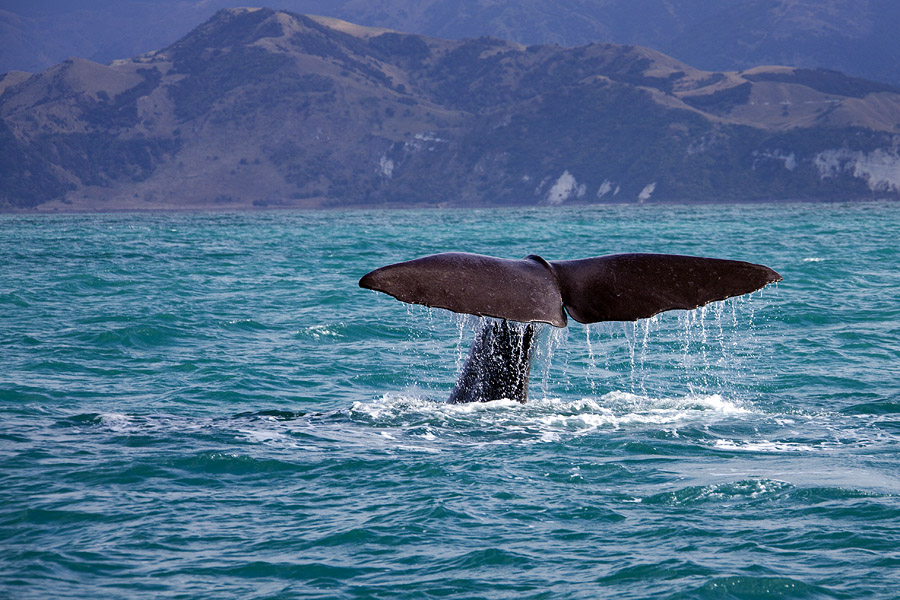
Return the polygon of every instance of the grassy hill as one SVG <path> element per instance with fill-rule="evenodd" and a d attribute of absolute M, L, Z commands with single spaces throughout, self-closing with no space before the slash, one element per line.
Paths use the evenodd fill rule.
<path fill-rule="evenodd" d="M 762 67 L 740 72 L 706 72 L 643 47 L 599 44 L 578 47 L 524 46 L 491 38 L 451 41 L 364 27 L 337 20 L 262 9 L 226 9 L 166 49 L 106 65 L 73 58 L 33 76 L 13 72 L 0 80 L 0 205 L 8 210 L 154 209 L 423 204 L 475 205 L 557 203 L 896 197 L 900 191 L 900 89 L 824 70 Z"/>

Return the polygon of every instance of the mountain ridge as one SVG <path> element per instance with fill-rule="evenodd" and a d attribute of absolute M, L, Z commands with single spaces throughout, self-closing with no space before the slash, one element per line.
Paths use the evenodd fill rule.
<path fill-rule="evenodd" d="M 601 43 L 573 48 L 522 45 L 491 38 L 444 40 L 269 9 L 226 9 L 164 49 L 106 66 L 75 57 L 34 76 L 0 80 L 0 202 L 5 209 L 78 210 L 348 206 L 397 204 L 462 205 L 674 200 L 682 201 L 896 197 L 900 191 L 900 174 L 896 170 L 900 129 L 900 89 L 823 70 L 763 67 L 741 72 L 704 72 L 648 48 Z"/>
<path fill-rule="evenodd" d="M 300 14 L 325 14 L 357 23 L 441 38 L 459 39 L 490 36 L 525 44 L 576 46 L 596 42 L 642 45 L 656 49 L 705 70 L 740 70 L 763 64 L 781 64 L 810 69 L 825 68 L 896 85 L 900 84 L 900 41 L 894 29 L 900 18 L 900 6 L 893 0 L 640 0 L 573 1 L 569 0 L 415 0 L 283 0 L 278 7 Z M 121 0 L 117 3 L 93 0 L 33 0 L 29 2 L 10 2 L 0 13 L 0 70 L 40 71 L 74 55 L 103 63 L 157 49 L 188 32 L 190 24 L 205 21 L 218 9 L 231 7 L 229 0 Z"/>

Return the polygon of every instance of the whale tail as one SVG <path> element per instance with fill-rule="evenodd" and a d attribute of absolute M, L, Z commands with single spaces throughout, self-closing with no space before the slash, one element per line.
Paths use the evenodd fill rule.
<path fill-rule="evenodd" d="M 390 265 L 368 273 L 358 282 L 361 287 L 386 293 L 402 301 L 464 313 L 497 318 L 502 321 L 483 320 L 448 402 L 455 403 L 498 400 L 504 398 L 526 402 L 535 322 L 545 322 L 561 328 L 567 325 L 567 314 L 580 323 L 607 321 L 632 321 L 675 309 L 693 309 L 708 303 L 752 292 L 781 279 L 779 274 L 765 266 L 739 261 L 661 254 L 622 254 L 575 260 L 549 262 L 534 254 L 518 261 L 465 253 L 444 253 Z"/>
<path fill-rule="evenodd" d="M 675 309 L 690 310 L 709 303 L 752 292 L 782 279 L 780 275 L 766 266 L 740 261 L 665 254 L 621 254 L 574 260 L 548 262 L 535 254 L 518 261 L 465 253 L 444 253 L 386 266 L 368 273 L 358 282 L 361 287 L 386 293 L 402 301 L 464 313 L 523 322 L 545 322 L 560 328 L 567 325 L 567 314 L 580 323 L 607 321 L 632 321 Z"/>

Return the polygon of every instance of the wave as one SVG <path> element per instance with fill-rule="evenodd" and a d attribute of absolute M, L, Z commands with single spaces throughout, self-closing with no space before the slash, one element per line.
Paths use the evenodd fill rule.
<path fill-rule="evenodd" d="M 555 453 L 556 448 L 580 446 L 617 456 L 661 456 L 704 457 L 717 462 L 747 457 L 814 455 L 821 458 L 852 448 L 876 449 L 886 443 L 885 429 L 857 422 L 860 418 L 839 413 L 793 413 L 780 407 L 740 400 L 717 394 L 688 393 L 664 397 L 616 390 L 597 397 L 536 397 L 523 404 L 508 400 L 465 404 L 448 404 L 415 390 L 352 402 L 348 408 L 320 412 L 292 411 L 279 408 L 245 411 L 223 416 L 208 415 L 134 414 L 110 411 L 67 416 L 56 421 L 55 428 L 69 428 L 62 436 L 128 437 L 132 446 L 161 445 L 188 449 L 204 442 L 235 455 L 278 457 L 289 462 L 301 454 L 324 456 L 335 450 L 393 455 L 434 455 L 470 450 L 545 444 Z M 847 484 L 840 477 L 832 483 Z"/>
<path fill-rule="evenodd" d="M 786 482 L 768 479 L 751 479 L 712 485 L 696 486 L 690 486 L 677 490 L 655 494 L 638 500 L 645 504 L 658 504 L 674 506 L 688 506 L 710 502 L 738 502 L 777 497 L 793 487 Z"/>

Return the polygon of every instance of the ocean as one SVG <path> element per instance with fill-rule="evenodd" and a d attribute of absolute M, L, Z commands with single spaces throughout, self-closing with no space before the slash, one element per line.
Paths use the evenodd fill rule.
<path fill-rule="evenodd" d="M 15 599 L 573 598 L 900 598 L 900 206 L 874 202 L 840 204 L 646 205 L 510 209 L 323 211 L 45 215 L 0 215 L 0 597 Z M 551 261 L 622 252 L 675 253 L 745 260 L 772 266 L 785 280 L 750 295 L 639 322 L 539 327 L 529 402 L 444 405 L 479 319 L 406 304 L 357 286 L 360 276 L 379 266 L 443 251 L 469 251 L 514 259 L 536 253 Z"/>

